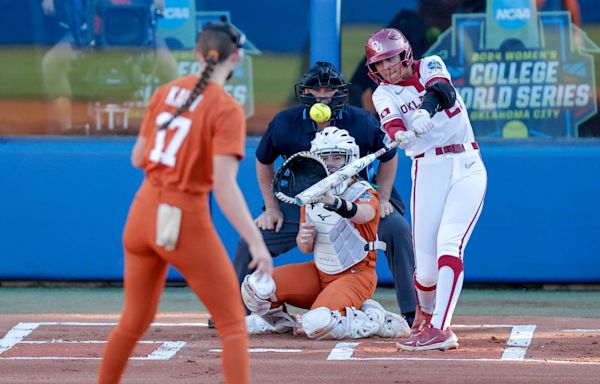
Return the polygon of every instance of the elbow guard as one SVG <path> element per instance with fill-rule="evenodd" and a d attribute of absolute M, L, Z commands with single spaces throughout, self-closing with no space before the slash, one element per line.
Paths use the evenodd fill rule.
<path fill-rule="evenodd" d="M 444 110 L 453 106 L 456 100 L 456 90 L 449 82 L 442 80 L 438 80 L 428 86 L 422 103 L 421 108 L 427 110 L 432 117 L 437 112 Z"/>

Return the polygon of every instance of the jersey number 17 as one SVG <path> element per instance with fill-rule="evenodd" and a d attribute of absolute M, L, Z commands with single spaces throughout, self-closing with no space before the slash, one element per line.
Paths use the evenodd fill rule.
<path fill-rule="evenodd" d="M 155 139 L 155 144 L 149 155 L 149 160 L 153 162 L 159 163 L 170 167 L 174 167 L 176 163 L 176 155 L 182 144 L 189 132 L 192 122 L 188 117 L 178 116 L 170 122 L 166 129 L 161 129 L 157 131 Z M 161 112 L 156 119 L 156 124 L 160 126 L 171 119 L 172 114 L 168 112 Z M 171 138 L 168 144 L 165 143 L 167 130 L 175 130 L 175 134 Z"/>

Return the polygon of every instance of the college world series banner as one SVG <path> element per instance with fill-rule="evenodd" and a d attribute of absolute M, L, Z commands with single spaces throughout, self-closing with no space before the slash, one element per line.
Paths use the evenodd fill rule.
<path fill-rule="evenodd" d="M 569 12 L 551 12 L 537 13 L 534 0 L 488 0 L 486 14 L 454 14 L 452 27 L 442 34 L 425 55 L 438 55 L 443 58 L 453 78 L 453 82 L 465 102 L 476 135 L 480 137 L 578 137 L 577 127 L 597 112 L 594 66 L 593 58 L 588 52 L 597 52 L 598 48 L 580 29 L 572 24 Z"/>

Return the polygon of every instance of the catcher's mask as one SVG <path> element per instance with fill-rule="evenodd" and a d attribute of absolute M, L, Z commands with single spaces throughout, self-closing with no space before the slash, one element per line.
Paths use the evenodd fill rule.
<path fill-rule="evenodd" d="M 326 165 L 320 157 L 308 151 L 303 151 L 295 154 L 286 159 L 275 175 L 273 182 L 273 190 L 276 197 L 281 201 L 290 204 L 297 204 L 295 196 L 299 194 L 305 190 L 329 175 Z"/>
<path fill-rule="evenodd" d="M 335 118 L 343 106 L 348 101 L 350 83 L 347 83 L 340 72 L 336 69 L 334 65 L 328 62 L 317 61 L 314 66 L 305 73 L 301 81 L 295 85 L 295 92 L 298 102 L 302 103 L 306 108 L 310 108 L 318 100 L 311 94 L 304 91 L 308 89 L 328 89 L 336 91 L 327 104 L 332 111 L 332 116 Z"/>
<path fill-rule="evenodd" d="M 378 84 L 384 82 L 384 79 L 375 67 L 375 63 L 399 55 L 400 59 L 399 65 L 405 68 L 412 66 L 413 60 L 412 48 L 408 40 L 399 30 L 392 28 L 384 28 L 370 36 L 365 45 L 366 57 L 366 65 L 368 69 L 368 74 L 371 79 Z"/>
<path fill-rule="evenodd" d="M 330 126 L 317 133 L 311 143 L 311 147 L 310 152 L 319 156 L 324 162 L 327 155 L 341 155 L 345 156 L 344 166 L 355 160 L 359 159 L 360 155 L 359 148 L 354 139 L 346 130 Z M 339 195 L 345 191 L 349 184 L 350 180 L 346 180 L 331 189 L 331 193 L 335 195 Z"/>

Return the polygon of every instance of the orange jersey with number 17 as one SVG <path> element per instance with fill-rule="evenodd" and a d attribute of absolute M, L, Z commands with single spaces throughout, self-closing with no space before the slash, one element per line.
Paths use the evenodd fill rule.
<path fill-rule="evenodd" d="M 174 119 L 167 128 L 159 131 L 158 127 L 169 120 L 180 105 L 186 102 L 199 77 L 190 75 L 175 80 L 159 88 L 152 97 L 143 121 L 140 133 L 147 141 L 144 151 L 143 167 L 147 178 L 151 184 L 165 188 L 195 194 L 208 193 L 212 187 L 212 159 L 214 155 L 232 155 L 241 159 L 244 155 L 244 148 L 246 132 L 245 116 L 242 108 L 222 87 L 209 82 L 202 93 L 192 104 L 189 109 Z"/>

